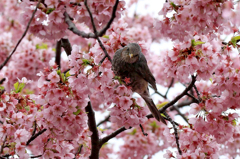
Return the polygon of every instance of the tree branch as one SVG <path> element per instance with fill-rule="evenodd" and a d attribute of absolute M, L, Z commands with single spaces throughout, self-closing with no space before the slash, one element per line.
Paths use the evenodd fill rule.
<path fill-rule="evenodd" d="M 111 139 L 118 135 L 119 134 L 124 131 L 127 130 L 125 127 L 122 127 L 118 129 L 112 133 L 105 137 L 101 139 L 101 145 L 102 145 L 107 142 Z"/>
<path fill-rule="evenodd" d="M 179 109 L 175 106 L 171 107 L 178 112 L 178 116 L 179 114 L 189 125 L 188 120 L 185 116 L 185 115 L 181 113 Z"/>
<path fill-rule="evenodd" d="M 97 127 L 106 122 L 109 121 L 110 117 L 110 115 L 108 115 L 105 119 L 97 124 Z"/>
<path fill-rule="evenodd" d="M 84 0 L 84 3 L 89 14 L 91 21 L 94 32 L 94 33 L 99 44 L 102 49 L 109 60 L 111 63 L 112 61 L 112 60 L 108 53 L 107 52 L 107 51 L 103 44 L 98 35 L 98 30 L 97 32 L 96 26 L 94 22 L 94 20 L 91 12 L 87 4 L 87 0 Z"/>
<path fill-rule="evenodd" d="M 173 85 L 174 81 L 174 78 L 172 78 L 171 82 L 164 96 L 166 100 L 167 96 L 167 95 L 170 89 Z"/>
<path fill-rule="evenodd" d="M 181 151 L 179 143 L 179 139 L 177 129 L 175 123 L 167 113 L 164 113 L 164 115 L 168 118 L 172 125 L 174 130 L 174 133 L 176 141 L 178 151 L 180 155 L 182 155 L 182 151 Z"/>
<path fill-rule="evenodd" d="M 48 129 L 45 128 L 41 130 L 36 134 L 31 136 L 31 137 L 26 143 L 26 145 L 28 145 L 35 139 L 42 134 Z"/>
<path fill-rule="evenodd" d="M 119 0 L 116 0 L 115 5 L 114 3 L 112 14 L 110 19 L 104 28 L 96 34 L 90 33 L 86 33 L 82 31 L 79 31 L 75 25 L 72 21 L 70 17 L 67 13 L 67 12 L 64 13 L 65 19 L 65 21 L 68 25 L 68 29 L 72 31 L 73 33 L 78 35 L 84 38 L 95 38 L 103 36 L 110 27 L 113 21 L 116 16 L 116 11 L 118 6 Z M 86 4 L 85 5 L 86 7 Z"/>
<path fill-rule="evenodd" d="M 67 55 L 71 55 L 72 47 L 68 38 L 62 38 L 61 41 L 61 47 L 63 47 Z"/>
<path fill-rule="evenodd" d="M 0 80 L 0 84 L 4 84 L 3 83 L 6 79 L 7 78 L 3 78 Z"/>
<path fill-rule="evenodd" d="M 92 133 L 91 138 L 91 154 L 89 158 L 92 159 L 98 159 L 99 155 L 99 151 L 101 146 L 100 143 L 99 135 L 98 132 L 95 119 L 95 114 L 92 108 L 91 102 L 89 100 L 88 104 L 85 109 L 86 112 L 88 117 L 88 125 L 89 129 Z"/>
<path fill-rule="evenodd" d="M 199 102 L 201 102 L 202 98 L 201 100 L 200 94 L 195 84 L 193 86 L 197 94 Z"/>
<path fill-rule="evenodd" d="M 42 157 L 42 155 L 38 155 L 36 156 L 32 156 L 29 158 L 37 158 Z"/>
<path fill-rule="evenodd" d="M 115 5 L 114 4 L 113 9 L 111 17 L 109 21 L 105 27 L 98 33 L 99 38 L 100 37 L 104 35 L 106 33 L 107 29 L 109 29 L 113 21 L 116 16 L 116 11 L 118 6 L 119 0 L 116 0 Z"/>
<path fill-rule="evenodd" d="M 55 62 L 58 66 L 58 68 L 61 68 L 61 40 L 59 40 L 58 42 L 57 40 L 56 49 Z"/>
<path fill-rule="evenodd" d="M 194 102 L 199 103 L 200 101 L 191 94 L 187 93 L 185 94 L 190 97 L 191 97 Z"/>
<path fill-rule="evenodd" d="M 31 17 L 24 32 L 22 36 L 19 40 L 16 45 L 12 51 L 3 63 L 1 64 L 0 69 L 1 70 L 7 63 L 11 57 L 15 52 L 17 48 L 21 42 L 22 40 L 25 36 L 26 35 L 32 21 L 37 10 L 37 9 L 39 6 L 41 2 L 41 0 L 39 0 L 34 11 L 33 12 Z"/>
<path fill-rule="evenodd" d="M 96 35 L 92 33 L 86 33 L 82 31 L 79 31 L 75 25 L 72 21 L 70 17 L 67 12 L 64 12 L 65 20 L 65 21 L 68 25 L 68 29 L 72 31 L 73 33 L 84 38 L 96 38 Z"/>
<path fill-rule="evenodd" d="M 160 109 L 159 110 L 160 113 L 162 113 L 166 111 L 166 109 L 173 105 L 180 99 L 185 95 L 186 95 L 186 94 L 193 86 L 196 81 L 196 77 L 192 75 L 192 80 L 188 87 L 179 95 L 174 99 L 170 102 L 168 103 Z M 153 117 L 153 116 L 154 115 L 151 114 L 147 115 L 148 118 Z"/>
<path fill-rule="evenodd" d="M 186 95 L 186 94 L 193 86 L 196 81 L 196 77 L 192 75 L 192 80 L 188 87 L 179 95 L 174 99 L 170 102 L 168 103 L 158 111 L 162 112 L 161 113 L 166 111 L 167 108 L 173 105 L 180 99 L 185 95 Z"/>

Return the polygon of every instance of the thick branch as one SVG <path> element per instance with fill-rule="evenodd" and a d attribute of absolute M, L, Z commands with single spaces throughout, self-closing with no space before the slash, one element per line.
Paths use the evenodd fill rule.
<path fill-rule="evenodd" d="M 7 78 L 3 78 L 0 80 L 0 84 L 4 84 L 3 83 L 6 79 Z"/>
<path fill-rule="evenodd" d="M 37 9 L 39 6 L 41 2 L 41 0 L 39 0 L 34 11 L 33 10 L 32 16 L 29 21 L 25 30 L 22 36 L 19 40 L 16 45 L 12 51 L 3 63 L 1 64 L 0 69 L 1 70 L 7 63 L 11 57 L 15 52 L 17 48 L 21 42 L 22 40 L 25 36 L 26 35 L 32 21 L 37 10 Z"/>
<path fill-rule="evenodd" d="M 44 129 L 40 130 L 37 134 L 31 136 L 31 138 L 27 141 L 26 145 L 28 145 L 35 139 L 46 131 L 48 129 Z"/>
<path fill-rule="evenodd" d="M 69 39 L 65 38 L 62 38 L 61 41 L 61 47 L 63 47 L 67 55 L 71 55 L 72 47 L 70 43 Z"/>
<path fill-rule="evenodd" d="M 88 117 L 88 125 L 89 129 L 92 133 L 91 138 L 91 154 L 89 158 L 92 159 L 98 159 L 99 155 L 99 151 L 101 146 L 100 146 L 98 130 L 97 129 L 95 118 L 95 114 L 92 108 L 91 102 L 89 100 L 88 104 L 85 109 L 86 112 Z"/>
<path fill-rule="evenodd" d="M 79 31 L 75 25 L 72 21 L 70 17 L 67 13 L 68 12 L 64 12 L 65 20 L 65 21 L 68 25 L 68 29 L 70 30 L 75 34 L 80 36 L 84 38 L 96 38 L 96 35 L 92 33 L 86 33 L 82 31 Z"/>

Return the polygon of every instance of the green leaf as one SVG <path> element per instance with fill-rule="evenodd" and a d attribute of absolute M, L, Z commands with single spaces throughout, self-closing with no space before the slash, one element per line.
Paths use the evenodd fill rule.
<path fill-rule="evenodd" d="M 109 39 L 109 36 L 107 35 L 105 35 L 101 37 Z"/>
<path fill-rule="evenodd" d="M 135 135 L 137 131 L 136 129 L 132 129 L 134 130 L 128 134 L 132 135 Z"/>
<path fill-rule="evenodd" d="M 232 122 L 232 125 L 235 126 L 237 125 L 237 122 L 235 118 Z"/>
<path fill-rule="evenodd" d="M 15 90 L 19 89 L 18 88 L 19 82 L 16 82 L 14 85 Z"/>
<path fill-rule="evenodd" d="M 83 64 L 85 65 L 89 65 L 90 63 L 91 62 L 87 59 L 82 59 Z"/>
<path fill-rule="evenodd" d="M 57 74 L 60 75 L 61 75 L 61 71 L 59 70 L 57 70 Z"/>
<path fill-rule="evenodd" d="M 177 5 L 172 2 L 170 2 L 170 4 L 175 10 L 177 7 Z"/>
<path fill-rule="evenodd" d="M 25 109 L 26 111 L 30 111 L 30 106 L 26 106 Z"/>
<path fill-rule="evenodd" d="M 40 44 L 42 45 L 38 44 L 36 45 L 36 49 L 48 49 L 48 45 L 45 43 Z"/>
<path fill-rule="evenodd" d="M 48 11 L 47 9 L 46 14 L 49 14 L 55 10 L 55 8 L 48 8 Z"/>
<path fill-rule="evenodd" d="M 66 78 L 70 76 L 71 76 L 69 72 L 69 71 L 65 74 Z"/>
<path fill-rule="evenodd" d="M 201 41 L 195 41 L 194 39 L 190 41 L 192 42 L 191 43 L 193 47 L 199 45 L 206 43 Z"/>
<path fill-rule="evenodd" d="M 158 104 L 156 105 L 158 109 L 162 108 L 164 106 L 168 103 L 170 102 L 166 101 L 164 102 L 163 102 L 160 104 Z"/>
<path fill-rule="evenodd" d="M 25 83 L 20 83 L 19 85 L 19 82 L 17 82 L 14 84 L 15 92 L 16 93 L 18 93 L 22 91 L 25 86 Z"/>
<path fill-rule="evenodd" d="M 150 127 L 151 125 L 153 129 L 154 127 L 155 129 L 159 127 L 159 124 L 158 126 L 156 121 L 152 121 L 154 122 L 150 123 Z"/>
<path fill-rule="evenodd" d="M 78 115 L 81 111 L 81 109 L 79 109 L 75 112 L 73 112 L 74 115 Z"/>
<path fill-rule="evenodd" d="M 66 80 L 64 73 L 60 73 L 62 74 L 60 75 L 62 80 L 63 80 L 64 83 Z"/>
<path fill-rule="evenodd" d="M 0 90 L 4 90 L 5 89 L 4 86 L 0 86 Z"/>
<path fill-rule="evenodd" d="M 19 91 L 17 93 L 22 91 L 25 86 L 25 83 L 21 83 L 19 86 L 17 91 Z"/>
<path fill-rule="evenodd" d="M 210 79 L 209 79 L 212 84 L 213 82 L 212 78 L 211 77 Z"/>
<path fill-rule="evenodd" d="M 234 46 L 234 49 L 236 47 L 236 43 L 240 40 L 240 36 L 234 36 L 236 37 L 232 37 L 231 41 L 233 46 Z"/>

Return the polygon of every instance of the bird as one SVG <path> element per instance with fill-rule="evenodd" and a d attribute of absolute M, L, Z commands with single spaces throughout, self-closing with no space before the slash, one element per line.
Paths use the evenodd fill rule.
<path fill-rule="evenodd" d="M 125 47 L 118 49 L 115 53 L 113 57 L 112 64 L 112 69 L 115 75 L 120 77 L 123 82 L 125 78 L 130 78 L 130 82 L 128 83 L 125 82 L 124 84 L 131 87 L 132 91 L 137 93 L 143 98 L 152 114 L 155 118 L 156 120 L 161 121 L 165 124 L 166 124 L 166 122 L 159 112 L 152 99 L 149 92 L 148 84 L 150 84 L 155 91 L 157 91 L 156 82 L 156 81 L 148 66 L 147 61 L 141 50 L 141 47 L 136 43 L 130 43 L 125 46 Z"/>

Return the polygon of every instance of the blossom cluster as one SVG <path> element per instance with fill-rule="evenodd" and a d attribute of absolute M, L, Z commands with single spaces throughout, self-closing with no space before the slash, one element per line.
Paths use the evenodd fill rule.
<path fill-rule="evenodd" d="M 170 38 L 177 41 L 186 41 L 193 38 L 193 36 L 196 32 L 198 35 L 208 35 L 212 39 L 216 37 L 216 32 L 221 33 L 227 30 L 230 26 L 227 20 L 222 17 L 222 13 L 224 9 L 224 4 L 225 0 L 223 2 L 219 2 L 215 0 L 188 0 L 182 1 L 178 0 L 169 1 L 165 3 L 163 9 L 158 13 L 164 16 L 164 20 L 156 20 L 155 28 L 159 30 L 163 36 Z M 169 17 L 166 15 L 169 13 L 173 13 L 173 15 Z"/>
<path fill-rule="evenodd" d="M 176 158 L 180 159 L 189 158 L 217 158 L 219 155 L 219 145 L 216 141 L 216 140 L 213 136 L 202 133 L 200 133 L 197 131 L 188 127 L 183 126 L 179 126 L 179 142 L 181 146 L 182 155 L 176 154 Z M 168 141 L 172 143 L 172 145 L 176 145 L 175 139 L 173 135 L 174 134 L 169 134 L 169 130 L 165 130 L 164 133 L 165 136 L 168 136 Z M 164 157 L 168 159 L 169 159 L 175 156 L 174 155 L 171 151 L 167 151 Z"/>
<path fill-rule="evenodd" d="M 164 69 L 164 74 L 165 72 L 168 77 L 175 77 L 179 80 L 183 82 L 187 80 L 189 76 L 190 75 L 194 75 L 192 74 L 197 73 L 198 77 L 198 80 L 203 79 L 203 80 L 207 80 L 211 77 L 220 61 L 222 59 L 221 52 L 221 46 L 218 41 L 214 41 L 208 42 L 210 41 L 208 37 L 204 36 L 199 36 L 195 35 L 193 40 L 188 40 L 188 41 L 175 44 L 173 49 L 169 51 L 166 52 L 164 56 L 162 56 L 161 62 L 163 63 Z"/>

